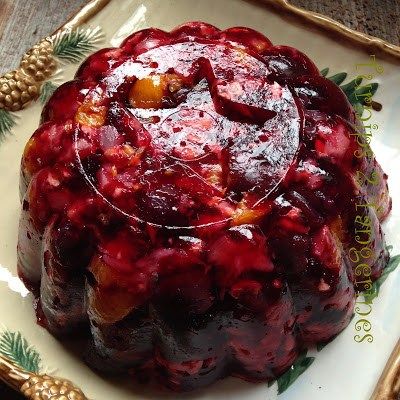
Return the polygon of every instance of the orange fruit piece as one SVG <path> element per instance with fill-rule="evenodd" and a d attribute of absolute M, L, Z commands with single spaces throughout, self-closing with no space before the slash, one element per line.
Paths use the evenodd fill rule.
<path fill-rule="evenodd" d="M 94 127 L 99 127 L 104 125 L 105 120 L 107 111 L 107 107 L 94 104 L 90 101 L 85 102 L 79 107 L 75 116 L 75 120 L 78 124 Z"/>
<path fill-rule="evenodd" d="M 129 97 L 130 104 L 134 107 L 147 109 L 152 108 L 161 108 L 163 98 L 168 96 L 180 89 L 182 85 L 181 79 L 176 74 L 155 74 L 136 81 L 132 86 L 130 90 Z"/>

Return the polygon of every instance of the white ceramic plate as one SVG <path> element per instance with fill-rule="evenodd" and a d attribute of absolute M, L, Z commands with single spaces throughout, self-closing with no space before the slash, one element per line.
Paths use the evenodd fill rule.
<path fill-rule="evenodd" d="M 357 70 L 357 64 L 370 62 L 370 56 L 355 43 L 342 44 L 342 37 L 331 38 L 320 31 L 295 21 L 286 19 L 257 2 L 237 0 L 203 0 L 199 1 L 177 0 L 126 0 L 122 1 L 114 0 L 93 15 L 89 15 L 88 26 L 92 28 L 100 27 L 103 33 L 101 47 L 118 46 L 125 37 L 136 30 L 152 26 L 168 30 L 185 21 L 202 20 L 223 28 L 231 26 L 249 26 L 264 33 L 276 44 L 291 45 L 305 52 L 321 69 L 329 66 L 331 73 L 345 71 L 353 78 L 363 71 L 373 75 L 373 81 L 380 84 L 374 100 L 384 105 L 382 111 L 373 113 L 372 123 L 376 124 L 372 146 L 385 171 L 389 173 L 389 183 L 393 204 L 393 211 L 384 228 L 387 236 L 387 243 L 393 245 L 392 255 L 400 253 L 400 186 L 396 185 L 400 172 L 400 138 L 398 130 L 400 123 L 400 96 L 399 92 L 400 70 L 398 61 L 378 59 L 384 70 L 380 75 L 372 69 Z M 41 356 L 43 369 L 72 380 L 81 387 L 89 398 L 97 400 L 170 399 L 180 397 L 175 394 L 155 393 L 146 387 L 134 386 L 121 382 L 110 381 L 98 376 L 83 363 L 80 358 L 51 336 L 47 331 L 36 325 L 31 296 L 16 277 L 16 241 L 20 208 L 18 193 L 19 162 L 25 143 L 38 124 L 42 104 L 38 101 L 24 110 L 11 114 L 16 123 L 0 145 L 0 191 L 1 195 L 0 224 L 0 320 L 6 330 L 20 332 Z M 333 400 L 341 399 L 362 400 L 368 399 L 391 351 L 400 336 L 400 306 L 398 300 L 400 285 L 400 273 L 394 272 L 387 279 L 378 298 L 374 301 L 372 313 L 367 317 L 372 326 L 373 342 L 356 343 L 354 336 L 362 333 L 355 331 L 355 323 L 360 317 L 356 317 L 347 329 L 334 341 L 317 354 L 315 362 L 298 379 L 289 389 L 279 396 L 280 400 L 318 399 Z M 269 388 L 266 384 L 253 385 L 234 379 L 227 379 L 205 390 L 185 395 L 181 398 L 212 400 L 219 399 L 239 400 L 245 398 L 249 400 L 275 399 L 277 395 L 277 384 Z M 59 84 L 72 78 L 79 64 L 65 63 L 52 79 L 52 83 Z"/>

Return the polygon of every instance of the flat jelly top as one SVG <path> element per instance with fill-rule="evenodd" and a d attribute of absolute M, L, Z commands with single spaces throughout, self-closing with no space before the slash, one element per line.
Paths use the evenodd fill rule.
<path fill-rule="evenodd" d="M 246 201 L 248 209 L 260 214 L 267 205 L 268 196 L 283 180 L 298 150 L 302 116 L 289 89 L 268 78 L 270 71 L 263 60 L 238 46 L 199 40 L 170 44 L 152 49 L 113 68 L 102 81 L 87 94 L 75 117 L 79 125 L 76 131 L 76 150 L 82 164 L 82 169 L 95 189 L 111 204 L 125 214 L 152 224 L 183 227 L 206 225 L 234 218 L 238 202 Z M 101 166 L 93 178 L 85 167 L 81 154 L 87 154 L 88 147 L 100 149 L 104 155 Z"/>

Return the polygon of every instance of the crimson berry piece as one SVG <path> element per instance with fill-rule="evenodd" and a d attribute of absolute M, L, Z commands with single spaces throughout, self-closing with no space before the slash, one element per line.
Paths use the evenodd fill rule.
<path fill-rule="evenodd" d="M 266 62 L 271 74 L 271 77 L 278 79 L 284 77 L 311 76 L 319 76 L 320 74 L 316 65 L 303 53 L 293 47 L 285 46 L 271 46 L 262 51 L 262 57 Z"/>

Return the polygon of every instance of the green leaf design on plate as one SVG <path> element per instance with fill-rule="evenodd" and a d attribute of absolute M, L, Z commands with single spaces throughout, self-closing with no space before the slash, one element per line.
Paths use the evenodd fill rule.
<path fill-rule="evenodd" d="M 4 140 L 6 136 L 6 135 L 10 133 L 12 128 L 15 124 L 15 119 L 13 115 L 10 112 L 3 109 L 0 109 L 0 142 Z"/>
<path fill-rule="evenodd" d="M 64 61 L 71 63 L 77 63 L 90 53 L 96 49 L 98 42 L 102 39 L 103 35 L 101 30 L 99 27 L 93 28 L 81 28 L 65 31 L 60 31 L 56 36 L 53 42 L 53 52 L 55 56 Z"/>
<path fill-rule="evenodd" d="M 364 104 L 370 104 L 372 98 L 375 94 L 378 89 L 379 84 L 375 82 L 369 82 L 367 83 L 363 82 L 362 76 L 359 76 L 352 80 L 342 85 L 342 84 L 346 79 L 348 75 L 346 72 L 340 72 L 326 78 L 332 81 L 340 87 L 343 91 L 354 108 L 358 116 L 362 116 L 364 109 Z M 320 71 L 322 76 L 326 77 L 329 71 L 329 68 L 325 68 Z"/>
<path fill-rule="evenodd" d="M 326 77 L 329 72 L 329 68 L 325 68 L 320 71 L 320 72 L 322 76 Z"/>
<path fill-rule="evenodd" d="M 4 331 L 0 336 L 0 353 L 8 357 L 18 365 L 24 369 L 31 372 L 38 373 L 40 369 L 41 358 L 39 354 L 33 347 L 29 345 L 26 339 L 22 336 L 20 332 Z"/>
<path fill-rule="evenodd" d="M 353 106 L 355 110 L 358 117 L 362 117 L 362 115 L 364 111 L 364 106 L 360 103 L 355 103 Z"/>
<path fill-rule="evenodd" d="M 338 73 L 332 76 L 328 77 L 328 79 L 332 81 L 338 85 L 339 85 L 344 82 L 344 81 L 347 77 L 347 73 L 343 72 L 339 73 Z"/>
<path fill-rule="evenodd" d="M 371 83 L 369 84 L 361 85 L 348 95 L 349 100 L 351 104 L 360 103 L 360 104 L 364 104 L 366 99 L 369 97 L 371 99 L 374 95 L 376 92 L 378 88 L 378 83 Z"/>
<path fill-rule="evenodd" d="M 45 104 L 57 88 L 58 86 L 54 84 L 54 83 L 50 81 L 46 81 L 41 87 L 39 99 L 42 104 Z"/>
<path fill-rule="evenodd" d="M 341 88 L 343 90 L 347 97 L 348 97 L 356 90 L 357 84 L 357 78 L 354 79 L 346 84 L 342 85 Z"/>
<path fill-rule="evenodd" d="M 375 298 L 377 298 L 379 294 L 381 286 L 385 281 L 391 272 L 393 272 L 400 264 L 400 254 L 395 256 L 391 257 L 387 265 L 384 269 L 381 276 L 373 283 L 371 289 L 363 292 L 365 303 L 371 304 Z"/>
<path fill-rule="evenodd" d="M 304 350 L 299 356 L 294 363 L 284 374 L 279 377 L 276 381 L 278 385 L 278 394 L 281 394 L 289 388 L 298 378 L 301 375 L 307 370 L 314 361 L 316 357 L 307 357 L 307 350 Z M 273 386 L 274 381 L 269 382 L 268 386 Z"/>

